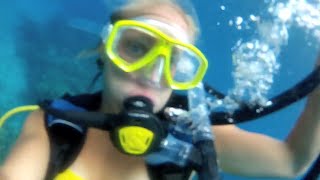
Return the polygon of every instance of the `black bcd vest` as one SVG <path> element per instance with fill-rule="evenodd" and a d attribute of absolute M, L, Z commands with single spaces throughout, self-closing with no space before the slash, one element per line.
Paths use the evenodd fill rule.
<path fill-rule="evenodd" d="M 86 137 L 86 132 L 81 133 L 71 128 L 62 126 L 53 128 L 49 128 L 47 119 L 50 114 L 45 114 L 45 123 L 49 138 L 50 142 L 50 158 L 47 172 L 45 180 L 51 180 L 58 174 L 62 172 L 70 166 L 74 162 L 81 150 L 84 144 Z M 173 164 L 165 164 L 157 166 L 153 166 L 146 164 L 147 171 L 151 180 L 187 180 L 190 176 L 193 168 L 182 168 L 177 166 Z M 68 94 L 66 94 L 61 98 L 75 105 L 83 108 L 89 111 L 93 111 L 97 110 L 100 106 L 101 102 L 101 91 L 93 94 L 84 94 L 75 96 L 71 96 Z M 187 109 L 187 99 L 180 95 L 173 94 L 168 103 L 171 107 L 177 107 Z M 164 119 L 163 111 L 160 111 L 157 115 L 159 118 Z"/>

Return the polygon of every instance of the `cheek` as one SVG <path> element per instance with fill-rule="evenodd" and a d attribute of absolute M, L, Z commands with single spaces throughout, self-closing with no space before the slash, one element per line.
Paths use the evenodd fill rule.
<path fill-rule="evenodd" d="M 124 86 L 124 83 L 121 83 L 127 78 L 127 74 L 116 67 L 115 66 L 114 64 L 109 61 L 105 63 L 104 68 L 104 75 L 105 81 L 107 85 L 119 85 L 123 84 Z M 118 86 L 117 88 L 119 88 Z"/>
<path fill-rule="evenodd" d="M 157 99 L 157 101 L 155 105 L 154 111 L 157 112 L 159 111 L 165 106 L 169 99 L 172 93 L 172 90 L 170 89 L 164 89 L 160 91 L 158 91 L 156 99 Z"/>
<path fill-rule="evenodd" d="M 103 76 L 104 78 L 104 88 L 108 90 L 109 96 L 115 97 L 113 98 L 118 99 L 119 99 L 120 96 L 122 96 L 122 91 L 127 85 L 127 84 L 124 80 L 123 75 L 118 72 L 113 68 L 109 65 L 105 65 L 104 70 Z"/>

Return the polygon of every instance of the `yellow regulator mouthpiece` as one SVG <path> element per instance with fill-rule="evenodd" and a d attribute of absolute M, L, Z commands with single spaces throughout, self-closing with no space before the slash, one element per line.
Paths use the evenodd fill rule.
<path fill-rule="evenodd" d="M 145 128 L 137 126 L 125 126 L 127 127 L 120 128 L 118 132 L 118 136 L 120 143 L 120 145 L 125 152 L 129 154 L 136 155 L 141 155 L 145 153 L 150 147 L 154 139 L 154 133 L 151 131 Z"/>

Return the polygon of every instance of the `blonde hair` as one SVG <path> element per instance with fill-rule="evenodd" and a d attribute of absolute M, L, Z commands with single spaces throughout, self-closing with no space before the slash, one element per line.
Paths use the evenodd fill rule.
<path fill-rule="evenodd" d="M 168 5 L 177 11 L 185 21 L 188 27 L 188 29 L 187 29 L 189 33 L 193 39 L 193 41 L 195 41 L 199 35 L 198 20 L 195 13 L 191 14 L 193 15 L 187 13 L 186 11 L 180 4 L 177 0 L 130 0 L 129 2 L 112 13 L 110 21 L 113 23 L 119 20 L 124 19 L 133 18 L 141 15 L 141 11 L 142 11 L 150 6 L 162 4 Z M 183 1 L 187 1 L 185 0 L 180 0 Z"/>

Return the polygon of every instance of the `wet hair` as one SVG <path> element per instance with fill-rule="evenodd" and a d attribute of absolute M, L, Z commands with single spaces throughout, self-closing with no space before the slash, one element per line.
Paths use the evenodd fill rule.
<path fill-rule="evenodd" d="M 112 24 L 120 20 L 133 18 L 139 16 L 141 16 L 141 12 L 146 8 L 150 6 L 162 4 L 168 5 L 178 12 L 185 21 L 187 23 L 188 29 L 194 40 L 196 40 L 200 32 L 199 31 L 199 23 L 198 19 L 197 14 L 192 4 L 189 0 L 131 0 L 122 6 L 117 9 L 111 14 L 110 21 Z"/>

